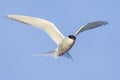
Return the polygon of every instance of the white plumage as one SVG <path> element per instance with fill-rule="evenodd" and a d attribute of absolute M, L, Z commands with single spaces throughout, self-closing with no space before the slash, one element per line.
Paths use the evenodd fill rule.
<path fill-rule="evenodd" d="M 86 24 L 82 26 L 76 31 L 75 32 L 73 35 L 68 35 L 70 36 L 64 37 L 63 35 L 52 22 L 48 21 L 44 19 L 32 17 L 20 15 L 9 15 L 5 17 L 21 22 L 26 24 L 31 25 L 35 27 L 43 30 L 55 41 L 58 46 L 55 50 L 47 52 L 47 53 L 33 55 L 36 56 L 42 56 L 40 55 L 49 56 L 53 56 L 58 58 L 59 57 L 64 55 L 67 56 L 67 57 L 72 59 L 72 58 L 69 52 L 68 52 L 71 48 L 75 42 L 76 40 L 76 36 L 80 33 L 84 31 L 98 27 L 104 25 L 109 24 L 105 21 L 97 21 L 89 23 Z"/>
<path fill-rule="evenodd" d="M 61 33 L 56 27 L 54 24 L 46 20 L 38 18 L 31 17 L 18 15 L 8 15 L 7 18 L 9 18 L 23 23 L 34 26 L 35 27 L 43 30 L 47 33 L 48 33 L 49 36 L 59 45 L 63 39 L 64 37 Z"/>

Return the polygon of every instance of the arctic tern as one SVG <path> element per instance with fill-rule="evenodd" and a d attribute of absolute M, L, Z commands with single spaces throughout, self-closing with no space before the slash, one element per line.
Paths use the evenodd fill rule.
<path fill-rule="evenodd" d="M 7 15 L 6 17 L 10 19 L 11 19 L 27 24 L 43 30 L 54 40 L 52 41 L 55 41 L 58 46 L 55 50 L 40 54 L 33 55 L 36 56 L 51 56 L 57 58 L 58 58 L 64 55 L 65 56 L 69 59 L 73 59 L 72 58 L 69 52 L 68 52 L 72 47 L 74 44 L 76 40 L 76 36 L 80 33 L 87 30 L 95 28 L 101 26 L 108 24 L 106 21 L 96 21 L 89 23 L 86 24 L 82 26 L 76 31 L 71 35 L 69 35 L 66 37 L 61 33 L 53 23 L 44 19 L 32 17 L 20 15 Z"/>

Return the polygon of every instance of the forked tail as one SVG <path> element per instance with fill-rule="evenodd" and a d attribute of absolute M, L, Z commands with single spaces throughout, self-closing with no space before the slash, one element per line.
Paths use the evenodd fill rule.
<path fill-rule="evenodd" d="M 48 52 L 42 53 L 31 55 L 34 56 L 46 56 L 55 57 L 55 51 L 50 51 Z"/>
<path fill-rule="evenodd" d="M 48 52 L 42 53 L 31 55 L 32 56 L 37 56 L 50 57 L 59 58 L 61 56 L 56 56 L 55 53 L 55 49 L 54 51 L 50 51 Z M 63 56 L 67 57 L 69 59 L 73 60 L 73 59 L 69 52 L 66 52 Z"/>

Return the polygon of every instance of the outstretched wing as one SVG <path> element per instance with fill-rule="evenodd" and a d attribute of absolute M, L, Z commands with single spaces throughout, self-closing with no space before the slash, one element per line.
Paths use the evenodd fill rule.
<path fill-rule="evenodd" d="M 98 27 L 104 25 L 109 24 L 105 21 L 94 21 L 96 22 L 92 22 L 82 26 L 74 33 L 74 36 L 76 36 L 80 33 L 84 31 Z"/>
<path fill-rule="evenodd" d="M 64 37 L 60 31 L 58 30 L 54 24 L 46 20 L 38 18 L 31 17 L 27 16 L 17 15 L 9 15 L 5 17 L 21 22 L 26 24 L 31 25 L 35 27 L 43 30 L 47 33 L 48 33 L 49 36 L 59 45 L 63 39 Z"/>

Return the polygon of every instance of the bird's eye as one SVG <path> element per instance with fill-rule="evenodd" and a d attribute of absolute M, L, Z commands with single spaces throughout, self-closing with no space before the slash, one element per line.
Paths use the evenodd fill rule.
<path fill-rule="evenodd" d="M 67 36 L 71 39 L 76 40 L 76 37 L 72 35 Z"/>

